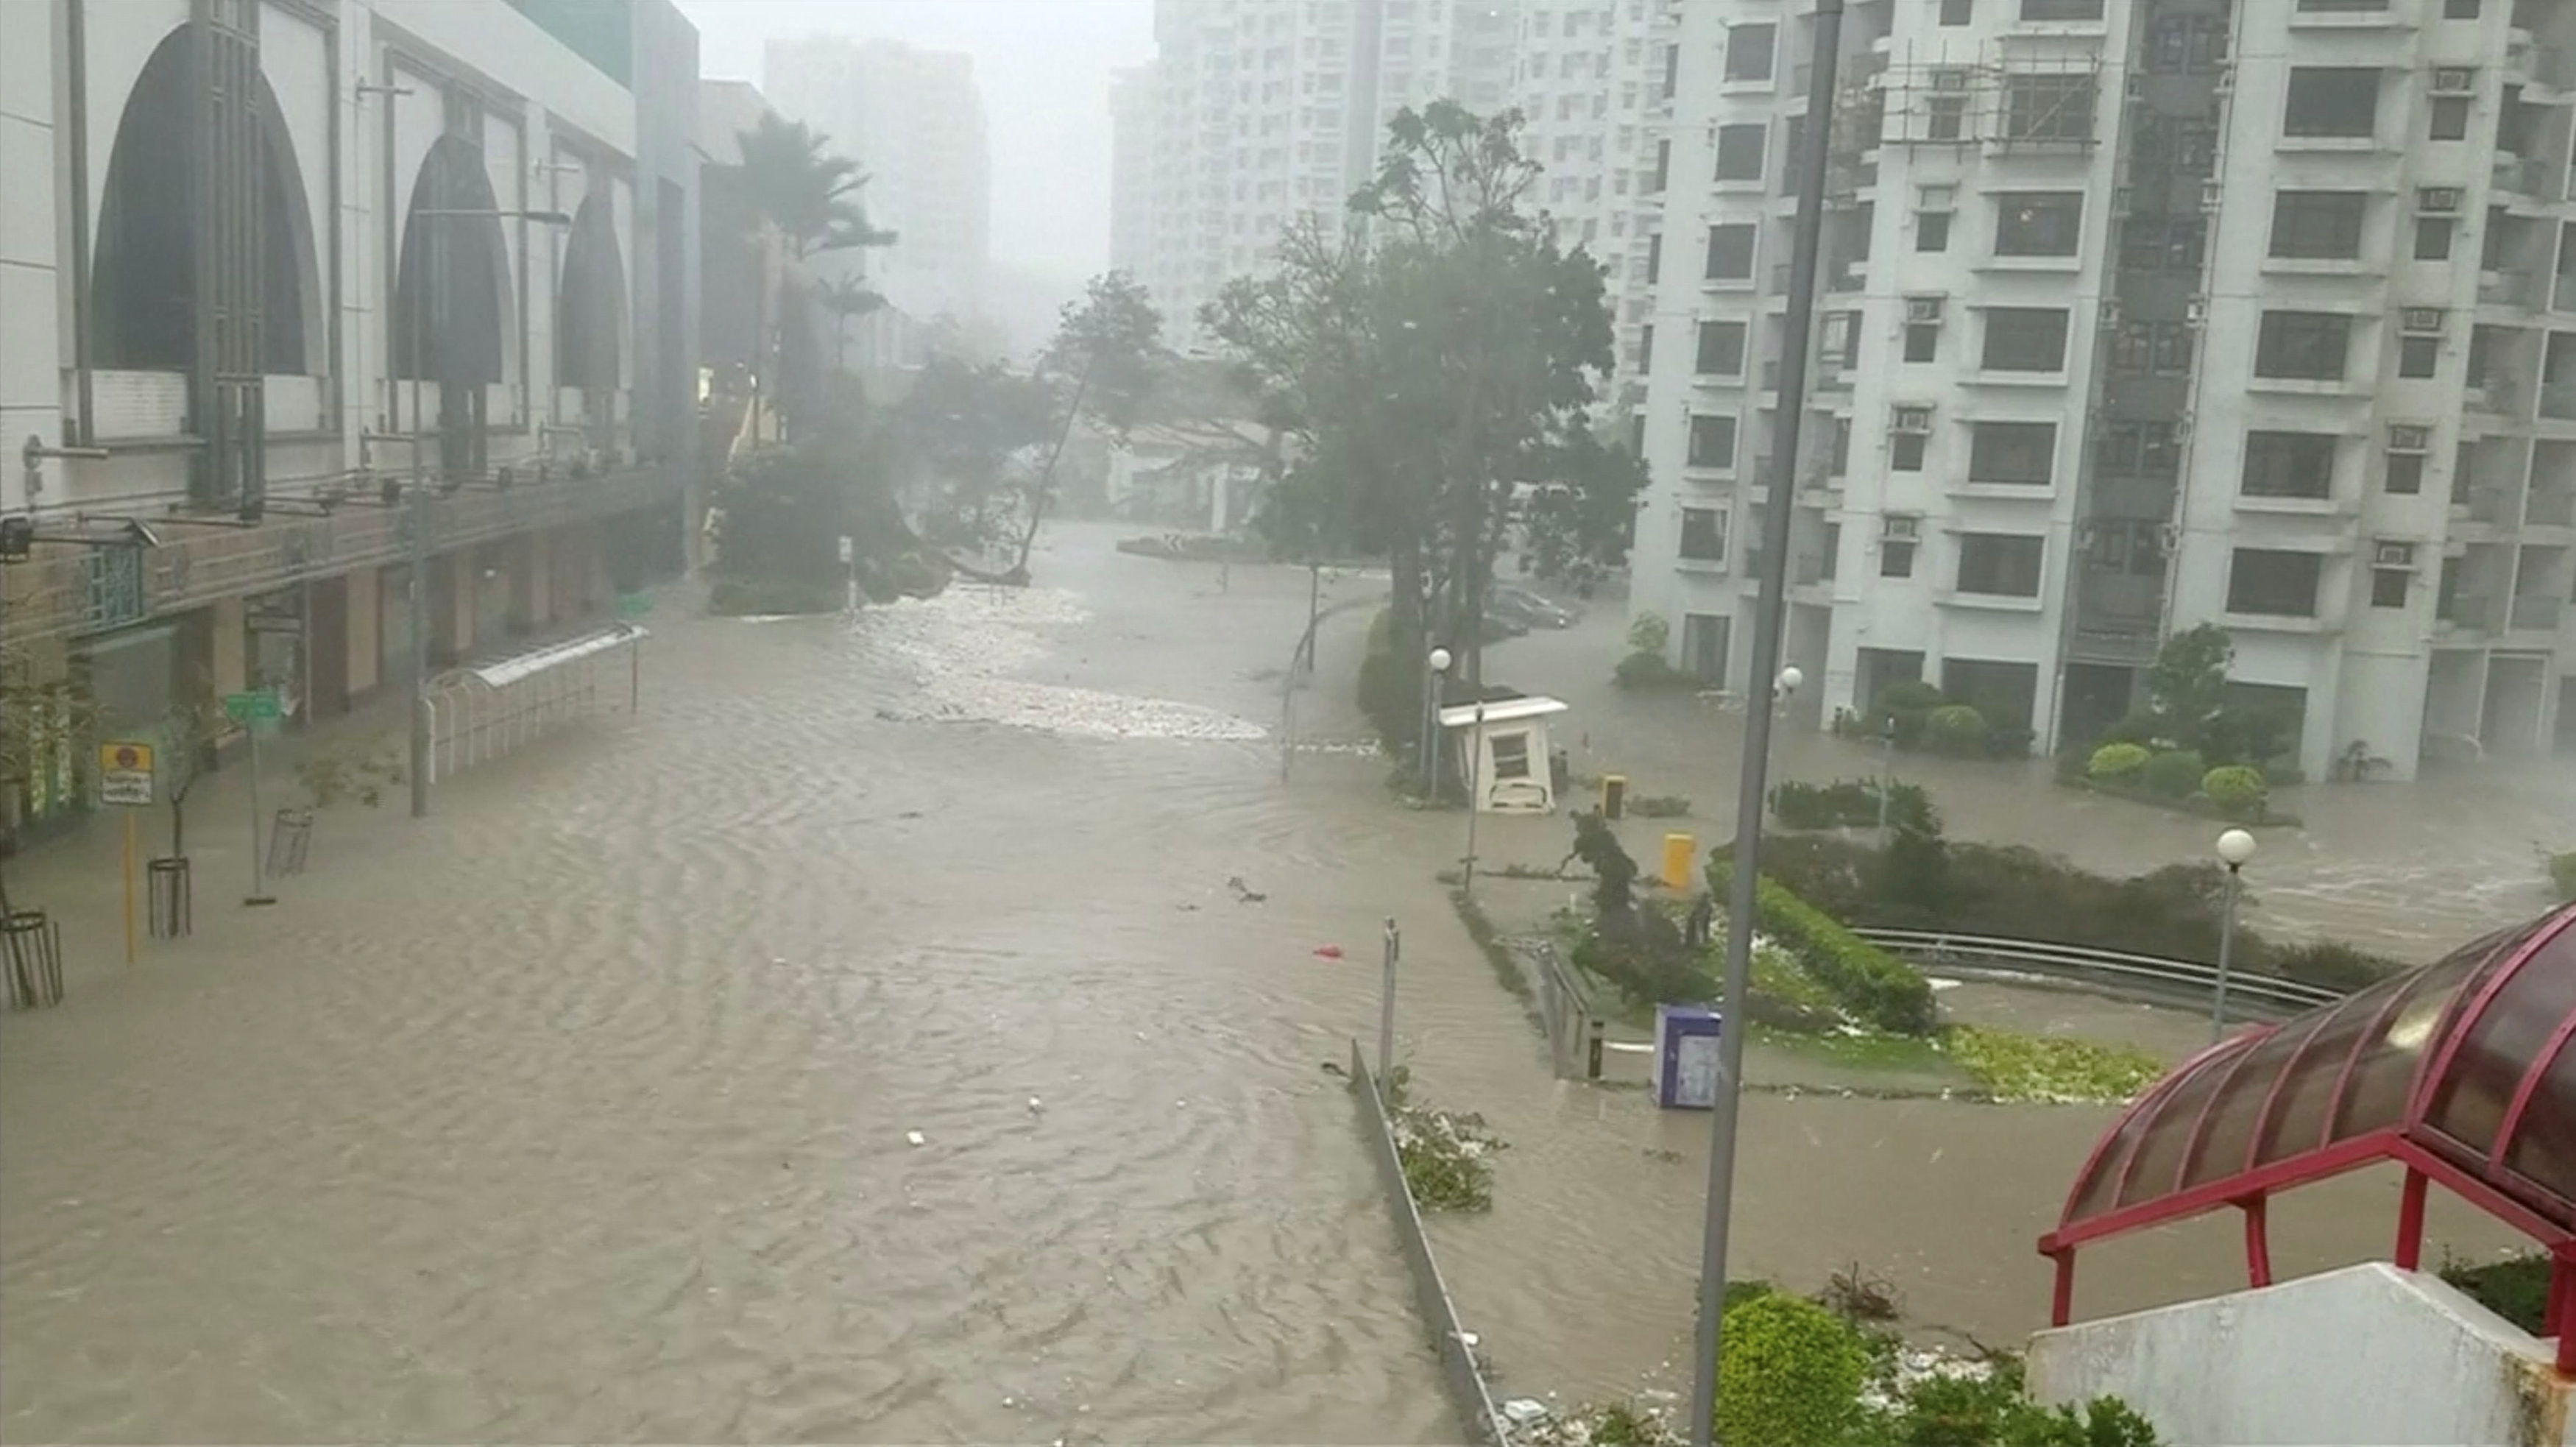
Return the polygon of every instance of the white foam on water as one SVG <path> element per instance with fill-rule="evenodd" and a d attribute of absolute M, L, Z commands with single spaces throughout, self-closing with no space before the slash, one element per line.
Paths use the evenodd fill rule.
<path fill-rule="evenodd" d="M 1267 728 L 1221 711 L 1168 700 L 1136 698 L 1095 689 L 1033 681 L 1009 675 L 1043 657 L 1048 649 L 1038 629 L 1079 625 L 1091 616 L 1076 594 L 1060 589 L 954 588 L 932 600 L 912 600 L 863 612 L 852 626 L 860 639 L 897 657 L 922 684 L 917 715 L 944 721 L 986 723 L 1074 737 L 1256 743 L 1271 736 Z"/>

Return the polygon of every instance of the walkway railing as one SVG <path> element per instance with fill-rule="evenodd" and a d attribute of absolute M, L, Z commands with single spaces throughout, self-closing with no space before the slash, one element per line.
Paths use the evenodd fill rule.
<path fill-rule="evenodd" d="M 624 677 L 609 680 L 609 698 L 623 694 L 627 712 L 635 709 L 640 689 L 640 643 L 647 631 L 632 623 L 617 623 L 569 639 L 478 666 L 453 671 L 435 681 L 420 705 L 428 715 L 430 744 L 427 777 L 430 784 L 524 746 L 564 726 L 603 711 L 600 665 L 624 653 Z"/>
<path fill-rule="evenodd" d="M 2215 995 L 2218 971 L 2209 964 L 2037 941 L 1920 930 L 1856 928 L 1854 934 L 1917 964 L 1963 970 L 2018 971 L 2114 988 L 2206 999 Z M 2342 991 L 2278 976 L 2231 968 L 2228 978 L 2228 1000 L 2249 1012 L 2285 1018 L 2344 998 Z"/>

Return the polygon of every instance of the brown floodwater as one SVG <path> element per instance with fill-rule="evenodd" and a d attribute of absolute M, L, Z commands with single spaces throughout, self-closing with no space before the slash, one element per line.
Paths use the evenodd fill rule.
<path fill-rule="evenodd" d="M 426 823 L 345 805 L 323 816 L 310 871 L 249 912 L 238 769 L 193 808 L 199 932 L 120 963 L 110 830 L 13 864 L 13 890 L 66 920 L 69 1001 L 0 1023 L 0 1435 L 12 1440 L 842 1440 L 1435 1442 L 1457 1440 L 1347 1098 L 1320 1065 L 1374 1025 L 1379 921 L 1405 923 L 1402 1042 L 1433 1102 L 1484 1111 L 1508 1140 L 1494 1214 L 1437 1227 L 1451 1283 L 1513 1390 L 1611 1391 L 1655 1370 L 1688 1331 L 1706 1120 L 1658 1113 L 1640 1093 L 1558 1085 L 1522 1013 L 1467 944 L 1430 874 L 1457 851 L 1461 819 L 1389 808 L 1347 694 L 1365 606 L 1332 620 L 1290 781 L 1280 781 L 1278 669 L 1305 618 L 1302 570 L 1185 568 L 1114 555 L 1102 529 L 1065 528 L 1037 558 L 1039 589 L 975 591 L 835 621 L 699 620 L 680 589 L 654 618 L 641 719 L 610 718 L 454 781 Z M 1745 1269 L 1801 1284 L 1851 1260 L 1896 1280 L 1920 1318 L 2003 1340 L 2039 1322 L 2048 1284 L 2031 1246 L 2107 1111 L 1761 1095 L 1748 1104 L 1741 1242 Z M 1607 621 L 1497 652 L 1583 704 L 1596 752 L 1633 750 L 1641 788 L 1702 792 L 1656 758 L 1725 764 L 1725 718 L 1584 693 L 1616 644 Z M 2235 1235 L 2213 1221 L 2089 1258 L 2078 1298 L 2089 1312 L 2227 1285 Z M 2382 1250 L 2394 1218 L 2387 1184 L 2355 1180 L 2274 1213 L 2283 1269 Z M 2354 881 L 2417 898 L 2436 937 L 2460 908 L 2435 853 Z M 1488 857 L 1555 861 L 1562 823 L 1487 820 Z M 1974 784 L 2086 841 L 2087 808 L 1991 776 Z M 1963 832 L 1995 817 L 1942 791 Z M 2106 849 L 2151 850 L 2125 815 Z M 1384 586 L 1356 575 L 1328 587 L 1327 603 Z"/>

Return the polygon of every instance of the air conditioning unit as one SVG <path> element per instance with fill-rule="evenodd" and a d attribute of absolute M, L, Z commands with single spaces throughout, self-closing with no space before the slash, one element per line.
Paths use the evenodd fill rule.
<path fill-rule="evenodd" d="M 2424 454 L 2431 451 L 2432 427 L 2420 424 L 2392 424 L 2387 430 L 2387 451 L 2394 453 Z"/>
<path fill-rule="evenodd" d="M 1898 406 L 1893 409 L 1892 431 L 1901 434 L 1928 434 L 1932 428 L 1932 408 L 1925 406 Z"/>
<path fill-rule="evenodd" d="M 2208 318 L 2208 303 L 2205 297 L 2194 296 L 2187 301 L 2185 317 L 2187 324 L 2196 327 L 2205 325 Z"/>
<path fill-rule="evenodd" d="M 2473 93 L 2476 87 L 2477 72 L 2474 68 L 2458 67 L 2443 67 L 2433 70 L 2431 90 L 2436 95 L 2464 95 Z"/>
<path fill-rule="evenodd" d="M 2382 568 L 2412 568 L 2415 562 L 2416 548 L 2413 543 L 2381 541 L 2376 543 L 2374 551 L 2374 566 Z"/>
<path fill-rule="evenodd" d="M 2418 213 L 2424 215 L 2457 215 L 2463 205 L 2463 189 L 2454 187 L 2429 187 L 2418 189 Z"/>
<path fill-rule="evenodd" d="M 1938 322 L 1943 314 L 1944 298 L 1940 296 L 1918 296 L 1906 298 L 1906 319 L 1909 323 Z"/>
<path fill-rule="evenodd" d="M 1912 515 L 1888 515 L 1883 517 L 1883 538 L 1890 541 L 1915 541 L 1919 536 L 1920 518 Z"/>
<path fill-rule="evenodd" d="M 2413 335 L 2439 335 L 2444 329 L 2445 309 L 2428 307 L 2408 307 L 2401 310 L 2401 332 Z"/>

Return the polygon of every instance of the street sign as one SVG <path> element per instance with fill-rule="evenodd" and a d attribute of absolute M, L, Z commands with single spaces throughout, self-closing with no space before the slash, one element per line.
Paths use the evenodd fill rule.
<path fill-rule="evenodd" d="M 154 803 L 154 748 L 149 742 L 113 741 L 99 744 L 100 801 L 109 806 L 148 807 Z"/>
<path fill-rule="evenodd" d="M 638 592 L 620 594 L 616 601 L 616 612 L 620 617 L 629 619 L 643 617 L 650 613 L 652 602 L 650 595 Z"/>
<path fill-rule="evenodd" d="M 854 539 L 845 535 L 838 538 L 838 561 L 845 565 L 852 563 L 854 559 Z"/>
<path fill-rule="evenodd" d="M 257 690 L 225 695 L 223 699 L 224 713 L 235 722 L 272 721 L 279 719 L 282 711 L 279 698 L 273 690 Z"/>

